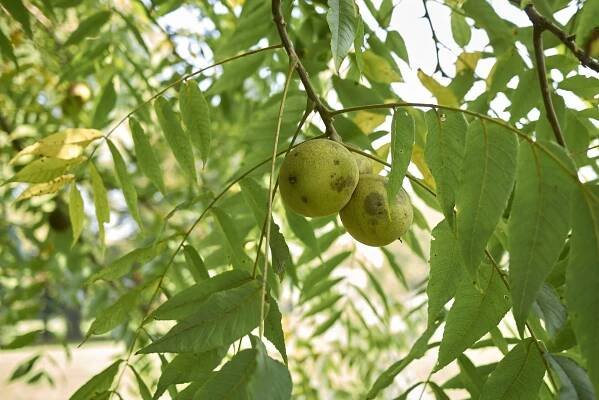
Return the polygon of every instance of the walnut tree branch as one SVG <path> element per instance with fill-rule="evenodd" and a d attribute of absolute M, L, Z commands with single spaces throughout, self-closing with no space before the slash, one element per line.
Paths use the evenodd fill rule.
<path fill-rule="evenodd" d="M 439 47 L 440 42 L 437 36 L 433 25 L 432 20 L 428 11 L 427 2 L 426 0 L 422 0 L 423 5 L 424 9 L 424 13 L 423 17 L 427 20 L 432 33 L 432 36 L 435 46 L 436 61 L 435 72 L 440 72 L 443 77 L 449 77 L 444 71 L 440 64 Z"/>
<path fill-rule="evenodd" d="M 286 29 L 286 23 L 283 16 L 281 8 L 281 0 L 272 0 L 272 12 L 274 21 L 282 43 L 287 53 L 291 63 L 294 64 L 309 99 L 314 103 L 314 107 L 320 116 L 326 128 L 327 134 L 331 139 L 339 141 L 340 137 L 337 132 L 333 124 L 333 118 L 327 107 L 316 93 L 312 85 L 308 74 L 296 52 L 293 44 Z"/>
<path fill-rule="evenodd" d="M 538 76 L 540 88 L 547 116 L 555 136 L 557 142 L 563 147 L 565 147 L 565 142 L 552 100 L 549 85 L 547 79 L 542 36 L 544 29 L 535 24 L 533 28 L 533 43 L 536 62 L 537 76 Z"/>
<path fill-rule="evenodd" d="M 579 47 L 577 45 L 573 38 L 566 32 L 538 12 L 532 4 L 528 4 L 524 10 L 534 26 L 550 32 L 558 38 L 578 59 L 582 65 L 591 69 L 599 73 L 599 61 Z M 520 5 L 520 1 L 515 0 L 511 0 L 515 5 Z"/>

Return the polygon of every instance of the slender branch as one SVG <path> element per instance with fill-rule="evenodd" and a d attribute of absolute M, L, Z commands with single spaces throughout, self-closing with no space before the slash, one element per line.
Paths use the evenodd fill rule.
<path fill-rule="evenodd" d="M 436 61 L 435 72 L 440 72 L 443 77 L 448 77 L 441 66 L 440 62 L 439 49 L 439 44 L 440 42 L 436 34 L 428 9 L 427 4 L 427 0 L 421 0 L 424 8 L 424 13 L 423 17 L 427 20 L 432 33 L 432 37 L 435 45 L 435 49 Z"/>
<path fill-rule="evenodd" d="M 578 59 L 582 65 L 591 69 L 599 73 L 599 61 L 594 58 L 589 54 L 577 46 L 577 44 L 571 36 L 559 27 L 539 13 L 533 5 L 530 4 L 526 6 L 524 10 L 535 27 L 549 31 L 559 39 Z M 520 1 L 512 1 L 513 3 L 520 4 Z"/>
<path fill-rule="evenodd" d="M 495 269 L 507 290 L 510 291 L 510 287 L 509 283 L 494 258 L 489 251 L 485 248 L 485 254 L 486 258 L 490 261 L 494 269 Z M 554 377 L 551 369 L 545 357 L 542 357 L 544 365 L 549 377 L 549 379 L 555 391 L 557 392 L 558 388 Z M 540 353 L 544 355 L 545 351 L 541 346 L 538 339 L 534 333 L 528 322 L 525 322 L 525 326 L 533 339 L 536 346 Z"/>
<path fill-rule="evenodd" d="M 309 76 L 300 59 L 296 52 L 293 44 L 286 29 L 286 23 L 283 17 L 281 6 L 281 0 L 272 0 L 272 13 L 275 24 L 283 45 L 288 55 L 290 62 L 294 64 L 309 99 L 314 102 L 315 109 L 321 117 L 326 128 L 327 133 L 330 138 L 334 140 L 340 141 L 340 137 L 337 132 L 333 124 L 333 120 L 329 110 L 316 93 L 310 81 Z"/>
<path fill-rule="evenodd" d="M 548 119 L 553 131 L 557 142 L 563 147 L 565 147 L 565 142 L 553 104 L 547 79 L 542 35 L 544 30 L 537 25 L 534 25 L 533 30 L 533 42 L 536 64 L 537 73 L 541 92 Z"/>
<path fill-rule="evenodd" d="M 291 59 L 281 100 L 277 118 L 277 125 L 275 133 L 271 163 L 271 168 L 269 178 L 269 189 L 266 219 L 265 251 L 261 293 L 259 336 L 261 340 L 264 332 L 265 302 L 269 253 L 269 248 L 271 232 L 272 209 L 274 189 L 273 179 L 274 181 L 276 155 L 279 141 L 284 109 L 287 96 L 290 84 L 297 60 Z"/>

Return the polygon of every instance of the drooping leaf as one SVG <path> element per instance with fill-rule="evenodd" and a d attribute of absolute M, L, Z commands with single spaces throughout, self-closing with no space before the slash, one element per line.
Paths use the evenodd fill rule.
<path fill-rule="evenodd" d="M 211 278 L 203 280 L 181 291 L 169 299 L 154 311 L 152 315 L 155 319 L 162 320 L 183 320 L 191 316 L 197 311 L 197 307 L 208 299 L 213 294 L 221 291 L 238 287 L 251 281 L 251 276 L 244 271 L 234 269 L 218 274 Z"/>
<path fill-rule="evenodd" d="M 187 178 L 192 182 L 196 182 L 197 178 L 191 141 L 189 133 L 183 130 L 178 115 L 173 111 L 172 106 L 164 97 L 160 97 L 155 100 L 154 107 L 162 131 L 177 161 Z"/>
<path fill-rule="evenodd" d="M 592 383 L 586 371 L 572 359 L 565 356 L 554 354 L 547 354 L 546 356 L 553 370 L 559 379 L 559 398 L 570 400 L 592 400 L 596 399 L 595 391 Z"/>
<path fill-rule="evenodd" d="M 278 350 L 286 364 L 288 363 L 284 334 L 282 324 L 282 316 L 278 304 L 272 296 L 269 299 L 269 310 L 266 316 L 264 326 L 264 334 L 267 339 L 274 344 L 275 348 Z"/>
<path fill-rule="evenodd" d="M 469 358 L 463 354 L 458 356 L 457 362 L 461 372 L 462 381 L 464 382 L 464 385 L 473 398 L 479 398 L 482 389 L 484 384 L 485 378 L 475 366 Z"/>
<path fill-rule="evenodd" d="M 197 382 L 202 383 L 206 381 L 210 376 L 211 371 L 220 363 L 225 354 L 224 350 L 219 348 L 202 353 L 186 353 L 178 354 L 162 371 L 153 398 L 158 399 L 167 389 L 171 385 L 189 382 Z"/>
<path fill-rule="evenodd" d="M 202 352 L 228 345 L 247 334 L 259 324 L 260 312 L 261 283 L 256 280 L 252 280 L 242 285 L 212 294 L 207 300 L 196 306 L 193 314 L 179 322 L 165 335 L 139 351 L 138 353 L 143 354 L 158 352 Z"/>
<path fill-rule="evenodd" d="M 311 224 L 307 219 L 300 215 L 287 208 L 285 210 L 286 219 L 289 227 L 296 237 L 299 239 L 314 252 L 318 252 L 319 247 L 318 242 L 314 233 L 314 229 Z"/>
<path fill-rule="evenodd" d="M 35 330 L 19 335 L 15 337 L 8 343 L 0 346 L 1 349 L 7 350 L 18 349 L 23 347 L 28 346 L 36 342 L 43 330 Z"/>
<path fill-rule="evenodd" d="M 73 237 L 72 244 L 73 245 L 76 243 L 83 229 L 85 219 L 84 206 L 83 200 L 81 195 L 75 183 L 71 183 L 71 189 L 69 195 L 69 214 Z"/>
<path fill-rule="evenodd" d="M 9 382 L 21 378 L 29 373 L 40 359 L 42 355 L 38 354 L 31 357 L 17 366 L 13 372 L 8 380 Z"/>
<path fill-rule="evenodd" d="M 432 234 L 430 257 L 430 270 L 429 279 L 427 287 L 428 305 L 428 323 L 430 327 L 434 322 L 446 303 L 454 297 L 459 283 L 464 280 L 466 275 L 459 256 L 459 249 L 457 241 L 447 222 L 443 220 L 433 229 Z"/>
<path fill-rule="evenodd" d="M 245 252 L 242 245 L 242 241 L 240 237 L 234 221 L 230 216 L 218 207 L 213 207 L 212 211 L 221 229 L 224 234 L 231 252 L 233 266 L 238 269 L 250 271 L 253 263 L 249 257 Z"/>
<path fill-rule="evenodd" d="M 43 138 L 31 145 L 26 147 L 14 156 L 11 163 L 21 156 L 29 154 L 64 159 L 72 159 L 80 156 L 83 150 L 89 143 L 102 137 L 102 133 L 96 129 L 69 128 Z"/>
<path fill-rule="evenodd" d="M 366 50 L 363 54 L 363 60 L 364 64 L 363 69 L 364 74 L 370 81 L 386 84 L 402 81 L 402 75 L 395 69 L 393 67 L 387 59 L 378 55 L 371 50 Z"/>
<path fill-rule="evenodd" d="M 227 398 L 243 400 L 256 400 L 260 399 L 279 400 L 287 400 L 291 398 L 292 384 L 289 372 L 285 366 L 269 357 L 264 346 L 261 342 L 257 342 L 254 348 L 241 351 L 237 354 L 208 380 L 194 396 L 194 400 L 207 399 L 223 399 Z"/>
<path fill-rule="evenodd" d="M 10 59 L 18 68 L 18 61 L 14 53 L 14 50 L 11 41 L 6 37 L 4 33 L 0 29 L 0 52 L 3 56 L 4 57 Z"/>
<path fill-rule="evenodd" d="M 152 400 L 152 396 L 147 386 L 142 377 L 132 365 L 128 365 L 133 372 L 138 386 L 139 393 L 141 397 L 142 400 Z"/>
<path fill-rule="evenodd" d="M 334 269 L 342 263 L 345 259 L 351 255 L 351 251 L 341 252 L 342 253 L 337 254 L 329 259 L 321 265 L 315 268 L 311 269 L 307 276 L 303 280 L 303 285 L 306 290 L 312 287 L 327 278 Z"/>
<path fill-rule="evenodd" d="M 443 105 L 455 107 L 459 107 L 459 102 L 457 98 L 450 88 L 446 87 L 441 84 L 433 77 L 428 75 L 419 69 L 418 72 L 418 77 L 423 86 L 436 98 L 438 104 Z"/>
<path fill-rule="evenodd" d="M 141 170 L 162 193 L 166 193 L 163 180 L 160 164 L 150 143 L 142 127 L 135 118 L 132 117 L 128 120 L 134 143 L 137 162 Z"/>
<path fill-rule="evenodd" d="M 90 379 L 71 396 L 69 400 L 86 400 L 95 399 L 98 394 L 105 392 L 109 390 L 118 371 L 122 360 L 118 360 Z"/>
<path fill-rule="evenodd" d="M 459 190 L 456 195 L 456 216 L 457 236 L 464 262 L 471 277 L 475 278 L 477 269 L 482 259 L 487 242 L 493 233 L 507 205 L 515 181 L 518 147 L 518 142 L 514 134 L 495 124 L 489 124 L 477 119 L 468 126 L 466 145 Z"/>
<path fill-rule="evenodd" d="M 32 197 L 37 196 L 48 194 L 52 194 L 57 192 L 64 186 L 74 180 L 75 176 L 71 174 L 66 174 L 53 179 L 47 182 L 35 184 L 29 186 L 17 197 L 16 201 L 26 200 Z"/>
<path fill-rule="evenodd" d="M 429 130 L 425 150 L 425 158 L 435 180 L 437 191 L 437 196 L 447 220 L 453 227 L 455 198 L 458 187 L 465 149 L 467 123 L 461 113 L 432 110 L 426 113 L 426 119 Z"/>
<path fill-rule="evenodd" d="M 140 227 L 142 227 L 142 223 L 138 208 L 138 200 L 137 193 L 127 169 L 125 162 L 118 150 L 111 140 L 107 140 L 108 145 L 112 156 L 115 168 L 117 179 L 122 189 L 125 200 L 126 203 L 132 216 Z"/>
<path fill-rule="evenodd" d="M 195 249 L 195 248 L 190 245 L 185 245 L 183 248 L 184 255 L 188 266 L 191 273 L 196 283 L 210 278 L 208 271 L 202 259 Z"/>
<path fill-rule="evenodd" d="M 77 165 L 86 160 L 87 159 L 82 156 L 70 159 L 64 159 L 45 157 L 40 158 L 29 163 L 15 174 L 9 181 L 16 182 L 39 183 L 47 182 L 68 172 L 71 166 Z"/>
<path fill-rule="evenodd" d="M 551 157 L 540 151 L 539 146 L 527 144 L 520 147 L 516 187 L 508 228 L 510 259 L 510 285 L 513 304 L 513 313 L 520 332 L 522 332 L 529 312 L 543 282 L 550 272 L 562 249 L 570 226 L 569 216 L 563 209 L 569 205 L 572 186 L 571 178 L 559 168 Z M 566 166 L 571 167 L 571 162 L 559 147 L 550 143 L 545 143 L 547 149 Z"/>
<path fill-rule="evenodd" d="M 393 116 L 391 131 L 391 169 L 388 176 L 387 192 L 389 199 L 394 199 L 401 189 L 402 181 L 406 174 L 411 158 L 415 135 L 413 118 L 409 113 L 401 109 L 395 109 Z"/>
<path fill-rule="evenodd" d="M 479 269 L 479 289 L 473 281 L 467 279 L 463 280 L 456 291 L 455 300 L 447 316 L 446 325 L 439 350 L 439 357 L 436 370 L 440 369 L 455 359 L 480 338 L 498 324 L 509 309 L 510 305 L 508 298 L 508 293 L 497 271 L 491 266 L 484 264 Z"/>
<path fill-rule="evenodd" d="M 200 154 L 205 166 L 209 155 L 212 132 L 211 127 L 209 105 L 195 82 L 187 81 L 183 86 L 180 94 L 179 101 L 182 117 L 185 127 L 192 142 L 200 152 Z"/>
<path fill-rule="evenodd" d="M 571 209 L 572 229 L 570 261 L 566 271 L 566 297 L 572 321 L 572 326 L 582 354 L 587 363 L 587 367 L 596 392 L 599 393 L 599 343 L 596 339 L 599 334 L 599 321 L 596 317 L 596 310 L 599 304 L 599 276 L 598 272 L 599 262 L 599 192 L 596 186 L 586 185 L 574 191 Z"/>
<path fill-rule="evenodd" d="M 490 375 L 485 384 L 480 399 L 483 400 L 499 400 L 503 399 L 524 400 L 536 398 L 543 380 L 545 369 L 543 362 L 542 355 L 539 351 L 534 339 L 530 338 L 524 340 L 513 348 L 499 363 L 495 369 Z"/>
<path fill-rule="evenodd" d="M 331 34 L 331 47 L 336 69 L 338 70 L 343 60 L 351 47 L 355 37 L 355 33 L 357 17 L 356 12 L 356 7 L 353 0 L 329 0 L 328 3 L 329 8 L 327 12 L 327 21 Z"/>
<path fill-rule="evenodd" d="M 470 27 L 467 22 L 464 16 L 457 12 L 451 12 L 451 29 L 453 37 L 456 42 L 460 47 L 464 47 L 470 42 L 471 38 L 471 32 Z"/>
<path fill-rule="evenodd" d="M 104 223 L 108 223 L 110 220 L 110 210 L 108 202 L 107 192 L 102 179 L 94 164 L 89 162 L 88 172 L 89 171 L 92 188 L 96 217 L 98 222 L 98 226 L 101 246 L 104 246 L 105 233 L 104 228 Z"/>
<path fill-rule="evenodd" d="M 78 27 L 73 31 L 65 42 L 63 46 L 67 46 L 76 44 L 87 37 L 93 36 L 97 34 L 100 30 L 104 24 L 108 22 L 111 16 L 111 12 L 104 10 L 96 13 L 81 21 Z"/>
<path fill-rule="evenodd" d="M 92 126 L 95 128 L 100 129 L 106 126 L 110 122 L 109 115 L 116 105 L 117 95 L 114 86 L 113 77 L 111 77 L 103 84 L 98 101 L 96 105 L 92 119 Z"/>
<path fill-rule="evenodd" d="M 389 31 L 384 44 L 400 58 L 409 64 L 410 62 L 409 57 L 405 43 L 402 37 L 399 32 L 395 31 Z"/>
<path fill-rule="evenodd" d="M 544 283 L 533 305 L 533 310 L 544 322 L 545 329 L 551 338 L 554 338 L 564 327 L 567 321 L 567 311 L 565 306 L 560 299 L 558 294 L 553 287 L 545 283 Z"/>
<path fill-rule="evenodd" d="M 92 275 L 87 279 L 86 284 L 90 284 L 99 280 L 112 281 L 119 279 L 130 272 L 134 264 L 138 263 L 143 265 L 152 259 L 163 249 L 165 244 L 164 242 L 157 243 L 159 244 L 137 248 L 111 262 L 109 265 L 101 269 Z"/>

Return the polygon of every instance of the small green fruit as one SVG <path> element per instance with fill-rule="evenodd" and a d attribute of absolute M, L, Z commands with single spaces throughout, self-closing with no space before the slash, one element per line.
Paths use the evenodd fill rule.
<path fill-rule="evenodd" d="M 384 246 L 394 241 L 407 232 L 413 220 L 413 209 L 407 194 L 402 188 L 394 200 L 389 205 L 386 186 L 388 180 L 380 175 L 364 174 L 360 176 L 359 182 L 348 204 L 341 210 L 340 215 L 343 224 L 350 235 L 360 242 L 370 246 Z"/>
<path fill-rule="evenodd" d="M 315 139 L 303 143 L 288 153 L 282 164 L 279 175 L 279 181 L 281 196 L 285 204 L 295 212 L 307 217 L 317 217 L 330 215 L 339 212 L 348 201 L 358 182 L 359 172 L 355 159 L 347 149 L 337 142 L 326 139 Z"/>

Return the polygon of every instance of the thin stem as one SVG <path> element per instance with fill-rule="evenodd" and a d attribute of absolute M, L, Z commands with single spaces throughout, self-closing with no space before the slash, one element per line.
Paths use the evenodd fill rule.
<path fill-rule="evenodd" d="M 429 26 L 431 30 L 432 36 L 435 46 L 436 61 L 435 72 L 440 72 L 443 77 L 448 77 L 448 76 L 441 67 L 439 53 L 439 40 L 436 34 L 428 9 L 427 4 L 427 0 L 421 0 L 424 8 L 424 13 L 423 17 L 428 21 Z"/>
<path fill-rule="evenodd" d="M 534 25 L 533 30 L 533 43 L 536 62 L 536 68 L 541 92 L 547 116 L 557 142 L 563 147 L 565 147 L 565 142 L 553 104 L 546 74 L 546 70 L 542 36 L 544 29 L 538 25 Z"/>
<path fill-rule="evenodd" d="M 296 60 L 292 59 L 289 68 L 282 96 L 277 119 L 277 125 L 274 139 L 270 173 L 269 180 L 269 191 L 266 218 L 266 226 L 265 249 L 264 265 L 262 279 L 260 317 L 259 336 L 261 340 L 264 332 L 265 302 L 269 252 L 269 246 L 271 231 L 272 210 L 274 187 L 275 162 L 280 135 L 283 114 L 286 100 L 293 72 L 294 72 Z"/>
<path fill-rule="evenodd" d="M 286 23 L 283 16 L 281 8 L 281 0 L 272 0 L 272 13 L 275 24 L 283 45 L 288 55 L 290 62 L 294 64 L 308 97 L 314 104 L 316 110 L 320 115 L 326 128 L 326 132 L 331 139 L 340 141 L 340 137 L 337 132 L 333 124 L 333 121 L 328 109 L 316 93 L 310 81 L 309 76 L 300 59 L 296 52 L 293 44 L 286 29 Z"/>

